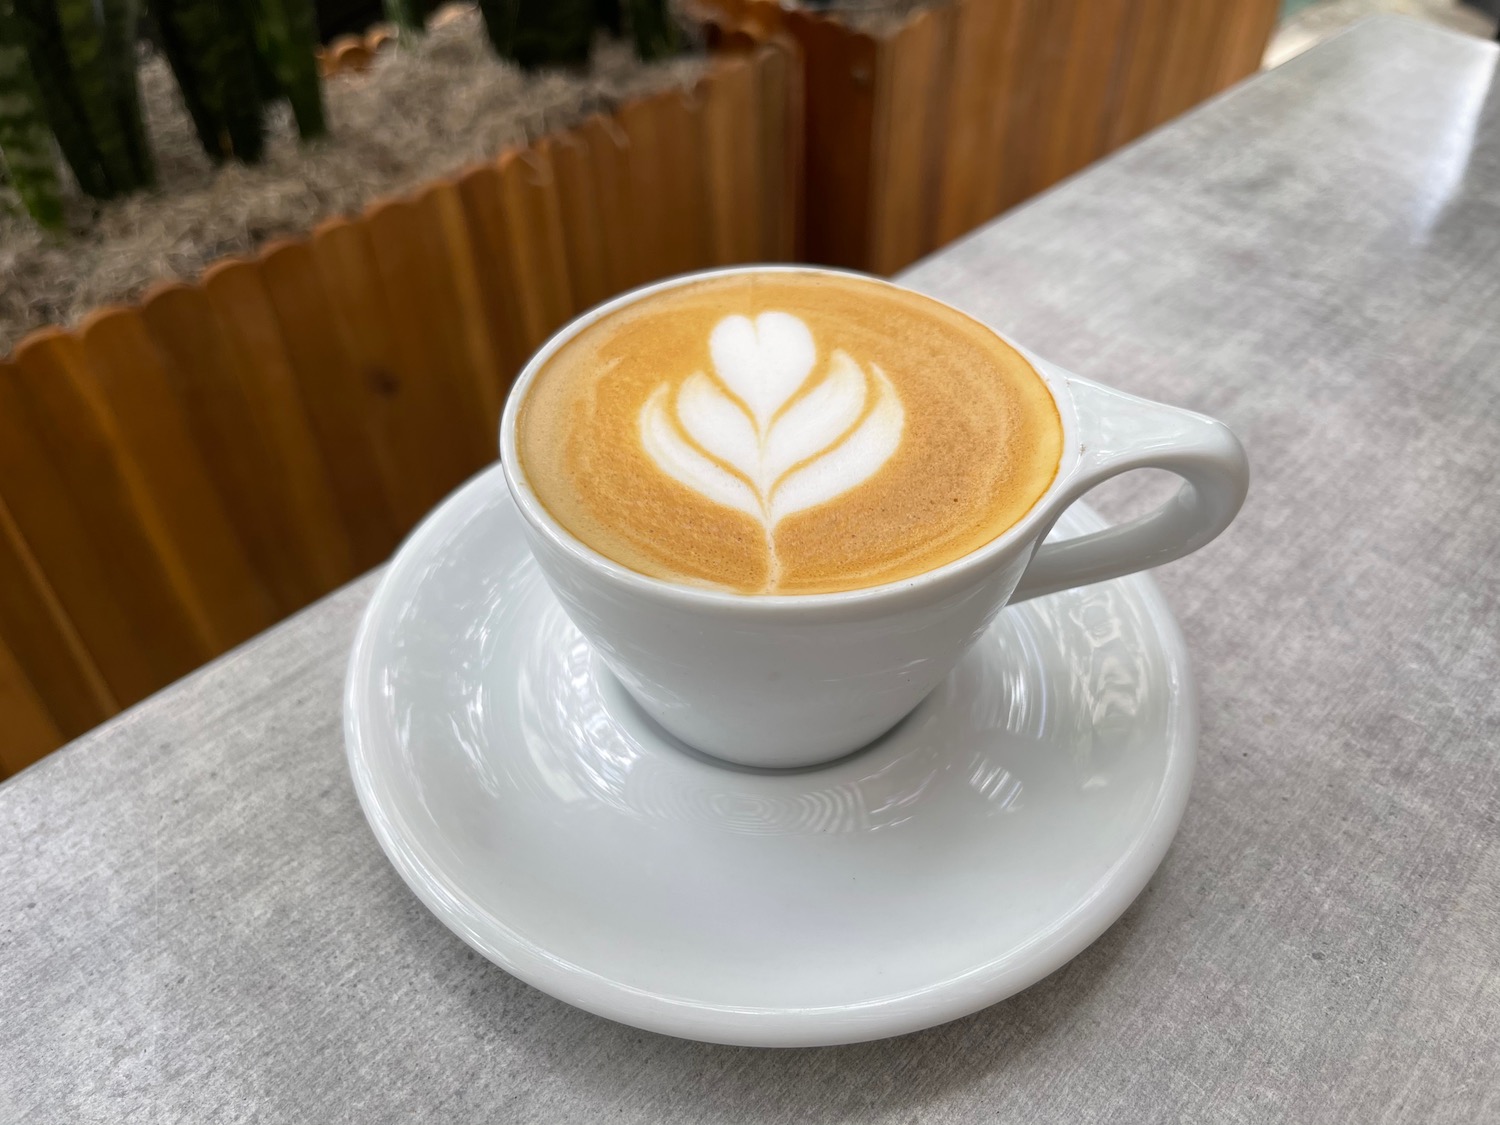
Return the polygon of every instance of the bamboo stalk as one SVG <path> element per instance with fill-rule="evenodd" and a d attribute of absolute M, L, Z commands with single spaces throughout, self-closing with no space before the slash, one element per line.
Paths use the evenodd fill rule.
<path fill-rule="evenodd" d="M 10 179 L 30 214 L 41 227 L 54 230 L 62 228 L 63 219 L 55 153 L 38 92 L 31 76 L 31 67 L 15 19 L 11 0 L 0 0 L 0 155 Z"/>
<path fill-rule="evenodd" d="M 16 27 L 25 46 L 47 121 L 81 189 L 93 198 L 106 199 L 113 195 L 109 181 L 100 162 L 63 43 L 57 9 L 51 0 L 14 0 L 13 7 Z"/>
<path fill-rule="evenodd" d="M 679 46 L 677 27 L 669 12 L 666 0 L 624 0 L 628 10 L 630 31 L 636 55 L 643 61 L 651 61 L 668 57 L 677 53 Z"/>
<path fill-rule="evenodd" d="M 137 43 L 141 19 L 140 0 L 102 0 L 103 30 L 106 62 L 111 73 L 116 111 L 120 118 L 129 158 L 135 174 L 137 186 L 149 186 L 155 183 L 155 172 L 144 125 L 137 78 Z"/>
<path fill-rule="evenodd" d="M 250 163 L 258 159 L 263 149 L 262 92 L 255 71 L 255 47 L 250 28 L 236 3 L 224 3 L 219 0 L 152 0 L 168 51 L 168 58 L 191 113 L 196 103 L 203 118 L 193 116 L 205 149 L 215 160 L 231 156 Z"/>
<path fill-rule="evenodd" d="M 623 23 L 622 0 L 594 0 L 594 19 L 595 25 L 602 28 L 615 37 L 621 36 L 623 32 Z"/>
<path fill-rule="evenodd" d="M 317 37 L 314 13 L 310 0 L 261 0 L 259 15 L 270 67 L 281 90 L 290 102 L 301 139 L 308 140 L 327 133 L 315 52 Z"/>
<path fill-rule="evenodd" d="M 63 43 L 101 166 L 113 192 L 128 192 L 140 183 L 115 100 L 117 85 L 105 43 L 103 22 L 92 0 L 56 0 Z"/>
<path fill-rule="evenodd" d="M 596 0 L 479 0 L 479 6 L 490 40 L 497 53 L 528 70 L 551 66 L 578 66 L 588 63 L 592 39 Z"/>
<path fill-rule="evenodd" d="M 221 160 L 224 154 L 220 142 L 220 129 L 216 115 L 208 105 L 198 82 L 192 78 L 193 66 L 190 50 L 176 22 L 168 17 L 159 0 L 153 0 L 150 15 L 155 25 L 156 37 L 162 48 L 192 122 L 201 147 L 215 161 Z"/>

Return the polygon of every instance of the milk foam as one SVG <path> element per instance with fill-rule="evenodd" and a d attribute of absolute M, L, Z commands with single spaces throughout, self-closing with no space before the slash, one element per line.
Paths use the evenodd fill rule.
<path fill-rule="evenodd" d="M 709 342 L 714 376 L 697 371 L 681 383 L 674 400 L 670 383 L 660 384 L 641 409 L 639 427 L 642 446 L 661 471 L 706 498 L 756 518 L 765 529 L 774 571 L 775 527 L 785 517 L 827 502 L 869 480 L 890 458 L 900 445 L 905 416 L 896 388 L 876 365 L 867 373 L 845 350 L 832 351 L 826 376 L 813 380 L 819 351 L 805 322 L 786 312 L 770 311 L 751 319 L 741 315 L 726 316 L 714 327 Z"/>
<path fill-rule="evenodd" d="M 527 390 L 517 418 L 517 452 L 527 480 L 559 523 L 590 548 L 644 575 L 749 594 L 810 594 L 861 588 L 919 575 L 974 550 L 1015 524 L 1053 481 L 1061 450 L 1061 421 L 1045 383 L 1023 358 L 982 324 L 927 298 L 857 276 L 767 270 L 696 280 L 647 295 L 585 326 L 554 353 Z"/>

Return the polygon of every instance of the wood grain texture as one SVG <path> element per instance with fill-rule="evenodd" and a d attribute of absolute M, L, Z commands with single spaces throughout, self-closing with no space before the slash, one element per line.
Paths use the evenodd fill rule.
<path fill-rule="evenodd" d="M 747 56 L 735 56 L 725 61 L 699 83 L 698 94 L 701 106 L 696 142 L 706 165 L 704 178 L 710 203 L 707 213 L 708 238 L 707 259 L 715 265 L 755 261 L 763 255 L 762 224 L 764 214 L 758 195 L 765 174 L 757 145 L 747 142 L 747 123 L 753 122 L 758 101 L 753 65 Z"/>
<path fill-rule="evenodd" d="M 147 433 L 127 434 L 115 419 L 80 339 L 57 332 L 34 335 L 16 352 L 16 396 L 0 408 L 0 417 L 11 431 L 5 445 L 18 451 L 6 501 L 121 705 L 131 704 L 219 651 L 223 619 L 201 603 L 201 592 L 179 548 L 183 529 L 179 517 L 166 522 L 149 485 L 162 466 L 159 450 L 147 471 L 135 459 L 143 435 L 149 441 L 152 418 L 137 416 Z M 231 599 L 235 607 L 249 610 L 238 623 L 236 641 L 276 617 L 263 591 L 258 604 Z M 222 512 L 211 514 L 216 500 L 200 496 L 198 507 L 218 532 L 207 553 L 225 556 L 235 551 Z M 168 446 L 189 458 L 185 425 L 176 434 L 177 407 L 156 395 Z M 110 337 L 131 335 L 107 321 L 98 321 L 93 339 L 97 350 Z M 112 378 L 136 358 L 128 349 L 117 358 Z M 230 565 L 235 577 L 245 581 L 250 572 L 244 561 Z M 206 486 L 202 477 L 184 487 L 195 492 Z"/>
<path fill-rule="evenodd" d="M 1259 71 L 1265 53 L 1275 29 L 1281 8 L 1279 0 L 1238 0 L 1223 17 L 1226 25 L 1221 34 L 1212 84 L 1214 90 L 1223 89 Z"/>
<path fill-rule="evenodd" d="M 1141 135 L 1155 124 L 1155 103 L 1178 5 L 1188 0 L 1134 0 L 1123 37 L 1120 69 L 1114 84 L 1116 100 L 1106 146 L 1111 150 Z"/>
<path fill-rule="evenodd" d="M 890 273 L 920 256 L 930 246 L 936 210 L 937 175 L 941 170 L 942 129 L 950 90 L 950 62 L 955 11 L 951 5 L 920 11 L 889 38 L 882 39 L 877 59 L 871 166 L 868 268 L 877 273 Z"/>
<path fill-rule="evenodd" d="M 574 311 L 562 223 L 562 208 L 549 155 L 542 151 L 517 151 L 504 155 L 498 164 L 500 193 L 509 239 L 511 278 L 519 301 L 521 330 L 525 354 L 530 356 Z M 646 256 L 651 245 L 657 258 L 643 257 L 639 268 L 647 268 L 645 263 L 658 264 L 661 242 L 659 228 L 647 227 L 647 236 L 637 243 L 637 250 Z"/>
<path fill-rule="evenodd" d="M 604 206 L 593 171 L 588 140 L 575 128 L 545 140 L 558 183 L 558 198 L 572 297 L 575 305 L 582 310 L 591 307 L 614 293 L 604 215 Z"/>
<path fill-rule="evenodd" d="M 486 313 L 474 238 L 467 221 L 460 190 L 455 180 L 440 180 L 419 192 L 414 200 L 425 221 L 433 248 L 443 251 L 436 259 L 449 284 L 439 320 L 430 325 L 430 331 L 445 336 L 449 345 L 452 378 L 462 413 L 454 422 L 475 437 L 481 458 L 495 450 L 504 395 L 513 372 L 502 371 L 491 326 Z M 558 266 L 566 277 L 566 263 Z"/>
<path fill-rule="evenodd" d="M 633 218 L 635 211 L 627 141 L 619 122 L 613 118 L 598 114 L 588 117 L 578 130 L 578 135 L 588 151 L 588 163 L 594 198 L 598 201 L 610 292 L 620 292 L 637 284 L 640 274 L 636 240 L 642 235 Z"/>
<path fill-rule="evenodd" d="M 1212 92 L 1211 82 L 1214 63 L 1214 32 L 1221 24 L 1225 9 L 1211 4 L 1179 0 L 1169 27 L 1160 71 L 1151 104 L 1150 123 L 1154 126 L 1176 117 Z"/>
<path fill-rule="evenodd" d="M 756 144 L 764 162 L 761 170 L 762 242 L 757 258 L 769 261 L 800 261 L 806 234 L 802 223 L 804 204 L 803 160 L 805 149 L 803 109 L 805 105 L 800 57 L 784 35 L 756 48 L 755 63 L 760 110 L 745 127 L 748 131 L 759 124 L 749 143 Z M 705 183 L 706 207 L 709 189 Z"/>
<path fill-rule="evenodd" d="M 804 52 L 807 106 L 805 131 L 806 219 L 806 248 L 809 262 L 863 269 L 868 263 L 871 211 L 872 153 L 878 45 L 873 36 L 847 32 L 834 23 L 792 8 L 785 16 L 787 30 L 795 35 Z"/>
<path fill-rule="evenodd" d="M 1067 36 L 1076 13 L 1072 4 L 1033 0 L 1026 11 L 1015 56 L 1019 71 L 1006 112 L 1007 129 L 1003 139 L 1004 151 L 996 210 L 1001 212 L 1023 201 L 1040 188 L 1042 177 L 1040 154 L 1044 151 L 1054 123 L 1048 115 L 1057 102 L 1058 80 L 1067 51 Z"/>
<path fill-rule="evenodd" d="M 123 707 L 155 690 L 182 662 L 160 661 L 156 647 L 137 652 L 134 639 L 140 620 L 138 603 L 130 589 L 130 575 L 140 563 L 141 553 L 132 542 L 113 555 L 103 551 L 86 503 L 76 503 L 70 492 L 70 477 L 49 453 L 61 436 L 64 450 L 77 435 L 77 426 L 57 430 L 44 411 L 38 412 L 29 401 L 28 386 L 39 369 L 44 380 L 51 374 L 43 352 L 35 351 L 28 371 L 16 362 L 0 366 L 0 492 L 7 510 L 7 545 L 11 548 L 15 571 L 38 569 L 56 598 L 60 616 L 73 627 L 104 685 L 104 696 Z M 90 440 L 65 456 L 101 471 L 100 492 L 113 493 L 119 481 L 108 473 L 108 461 Z M 45 622 L 22 620 L 15 643 L 44 644 L 51 631 Z M 40 678 L 44 664 L 30 664 L 30 675 Z M 146 593 L 149 599 L 160 585 L 154 580 Z M 23 592 L 21 606 L 33 605 Z M 44 337 L 30 346 L 37 349 Z"/>
<path fill-rule="evenodd" d="M 466 225 L 474 244 L 475 277 L 499 369 L 512 375 L 519 370 L 530 353 L 530 335 L 523 321 L 522 296 L 513 271 L 512 233 L 506 211 L 502 176 L 497 162 L 488 162 L 466 170 L 458 179 L 458 190 L 464 209 Z"/>
<path fill-rule="evenodd" d="M 687 271 L 707 260 L 708 220 L 695 105 L 690 104 L 682 92 L 671 90 L 627 102 L 619 108 L 618 117 L 627 142 L 635 222 L 640 230 L 653 232 L 637 242 L 642 280 L 651 280 Z M 750 111 L 732 127 L 742 146 L 747 126 L 753 128 L 754 114 Z M 752 207 L 758 207 L 760 183 L 752 181 L 746 196 Z M 700 84 L 700 97 L 709 97 L 704 91 L 718 89 L 707 82 Z M 738 72 L 742 64 L 737 60 L 727 65 Z M 752 225 L 759 228 L 758 215 Z"/>
<path fill-rule="evenodd" d="M 283 613 L 299 608 L 354 575 L 352 556 L 335 501 L 323 455 L 318 445 L 258 262 L 234 261 L 214 265 L 202 276 L 201 285 L 218 325 L 230 377 L 237 380 L 247 411 L 237 420 L 237 427 L 253 436 L 255 487 L 267 495 L 265 508 L 276 517 L 275 538 L 260 547 L 260 557 L 277 556 L 283 595 L 291 598 Z"/>
<path fill-rule="evenodd" d="M 12 652 L 4 636 L 0 634 L 0 714 L 5 717 L 3 730 L 0 734 L 0 777 L 15 772 L 34 762 L 63 741 L 62 732 L 53 720 L 34 685 Z"/>
<path fill-rule="evenodd" d="M 362 376 L 354 357 L 346 350 L 334 325 L 335 313 L 321 279 L 311 242 L 301 240 L 276 243 L 262 250 L 259 261 L 285 350 L 286 360 L 294 373 L 348 541 L 352 568 L 359 574 L 386 558 L 406 529 L 397 518 L 392 498 L 395 465 L 382 452 L 373 417 L 380 408 L 379 394 Z"/>
<path fill-rule="evenodd" d="M 186 419 L 174 395 L 162 360 L 137 310 L 119 308 L 92 315 L 80 326 L 78 362 L 65 365 L 80 395 L 96 409 L 115 456 L 115 465 L 130 491 L 132 515 L 150 541 L 172 590 L 205 655 L 217 655 L 277 620 L 266 589 L 253 566 L 222 497 L 212 485 Z"/>
<path fill-rule="evenodd" d="M 298 552 L 287 548 L 295 540 L 294 515 L 285 505 L 288 477 L 279 467 L 256 415 L 251 358 L 243 354 L 221 322 L 211 297 L 201 288 L 175 283 L 155 288 L 143 303 L 142 317 L 171 390 L 201 458 L 202 472 L 221 500 L 280 616 L 298 608 L 316 595 L 316 583 Z"/>
<path fill-rule="evenodd" d="M 1057 104 L 1049 116 L 1052 123 L 1039 156 L 1039 191 L 1092 163 L 1105 152 L 1112 103 L 1113 81 L 1121 50 L 1131 0 L 1097 0 L 1077 15 L 1070 29 L 1063 58 L 1053 63 L 1059 74 Z"/>
<path fill-rule="evenodd" d="M 38 697 L 60 739 L 40 752 L 54 748 L 62 739 L 76 737 L 120 709 L 117 702 L 4 501 L 0 497 L 0 633 L 24 677 Z M 9 376 L 0 366 L 0 380 Z M 13 751 L 10 769 L 17 768 Z"/>
<path fill-rule="evenodd" d="M 993 198 L 998 194 L 1010 86 L 1018 73 L 1013 54 L 1027 0 L 957 0 L 949 66 L 950 91 L 946 103 L 946 121 L 942 124 L 938 191 L 932 235 L 934 244 L 942 245 L 991 217 L 994 212 Z"/>
<path fill-rule="evenodd" d="M 453 263 L 434 209 L 415 197 L 381 203 L 367 210 L 365 217 L 390 324 L 395 370 L 405 401 L 400 420 L 408 447 L 402 465 L 427 474 L 427 508 L 494 455 L 482 412 L 476 408 L 476 389 Z"/>

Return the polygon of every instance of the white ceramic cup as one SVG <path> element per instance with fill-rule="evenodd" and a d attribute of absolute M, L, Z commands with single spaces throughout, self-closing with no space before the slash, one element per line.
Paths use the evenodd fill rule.
<path fill-rule="evenodd" d="M 901 581 L 839 593 L 804 595 L 745 595 L 668 582 L 634 572 L 587 547 L 553 519 L 527 482 L 517 457 L 516 426 L 519 404 L 552 355 L 585 326 L 661 290 L 733 272 L 835 272 L 801 267 L 753 266 L 675 277 L 622 295 L 590 311 L 559 331 L 528 363 L 510 392 L 501 423 L 501 457 L 507 483 L 522 515 L 531 552 L 567 614 L 640 706 L 665 729 L 695 749 L 741 765 L 776 768 L 803 767 L 831 761 L 868 744 L 900 721 L 942 680 L 1006 604 L 1168 563 L 1210 542 L 1233 520 L 1247 492 L 1248 466 L 1240 442 L 1225 425 L 1202 415 L 1149 401 L 1079 378 L 1020 349 L 1049 387 L 1063 421 L 1063 451 L 1055 481 L 1022 520 L 988 544 L 946 565 Z M 1103 531 L 1039 547 L 1059 516 L 1079 496 L 1110 477 L 1137 468 L 1166 469 L 1184 478 L 1176 496 L 1151 514 Z"/>

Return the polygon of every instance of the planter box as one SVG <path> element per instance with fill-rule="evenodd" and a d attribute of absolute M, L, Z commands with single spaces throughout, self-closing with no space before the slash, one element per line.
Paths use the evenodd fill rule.
<path fill-rule="evenodd" d="M 795 62 L 784 50 L 767 46 L 718 58 L 694 90 L 660 93 L 348 219 L 326 222 L 305 238 L 268 245 L 254 259 L 222 261 L 195 283 L 160 285 L 135 306 L 100 309 L 76 328 L 34 332 L 0 366 L 0 731 L 1 777 L 383 561 L 409 529 L 449 491 L 495 457 L 499 412 L 511 378 L 545 337 L 574 314 L 623 289 L 675 272 L 721 264 L 795 258 L 799 95 Z"/>
<path fill-rule="evenodd" d="M 1278 14 L 1279 0 L 952 0 L 932 5 L 874 35 L 854 29 L 834 14 L 781 6 L 768 0 L 700 0 L 700 13 L 718 34 L 761 41 L 789 38 L 802 50 L 806 88 L 806 251 L 812 261 L 890 274 L 1256 70 Z"/>

